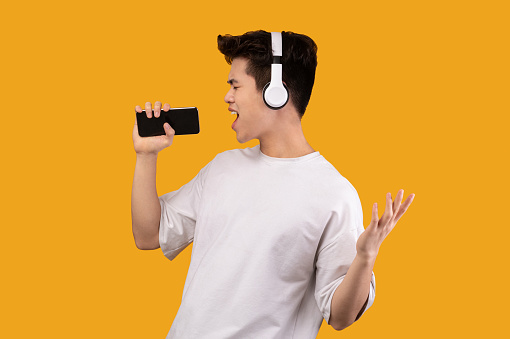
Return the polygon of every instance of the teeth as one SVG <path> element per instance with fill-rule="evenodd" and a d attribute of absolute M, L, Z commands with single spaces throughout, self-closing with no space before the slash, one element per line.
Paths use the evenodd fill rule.
<path fill-rule="evenodd" d="M 236 114 L 238 113 L 234 111 L 233 110 L 231 114 Z"/>

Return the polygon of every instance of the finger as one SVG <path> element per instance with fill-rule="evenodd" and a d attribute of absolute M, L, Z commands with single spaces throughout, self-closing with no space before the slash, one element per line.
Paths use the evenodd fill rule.
<path fill-rule="evenodd" d="M 170 109 L 170 105 L 167 103 L 165 103 L 163 107 L 163 111 L 168 112 Z"/>
<path fill-rule="evenodd" d="M 138 104 L 135 108 L 135 125 L 137 125 L 137 118 L 136 114 L 141 113 L 142 113 L 142 110 L 140 106 Z"/>
<path fill-rule="evenodd" d="M 377 227 L 378 225 L 379 220 L 378 215 L 377 203 L 375 203 L 373 204 L 372 213 L 372 217 L 370 223 L 366 228 L 366 230 L 370 229 L 371 228 Z"/>
<path fill-rule="evenodd" d="M 146 114 L 148 118 L 151 118 L 152 117 L 152 113 L 151 102 L 146 102 L 145 107 Z"/>
<path fill-rule="evenodd" d="M 390 215 L 393 214 L 393 210 L 392 199 L 391 193 L 388 193 L 387 196 L 387 210 L 388 210 Z"/>
<path fill-rule="evenodd" d="M 372 220 L 375 224 L 377 224 L 379 220 L 378 215 L 378 208 L 377 203 L 374 203 L 373 207 Z"/>
<path fill-rule="evenodd" d="M 396 216 L 395 221 L 395 223 L 400 219 L 407 210 L 410 205 L 412 202 L 415 196 L 415 194 L 412 194 L 408 196 L 408 197 L 402 205 L 399 211 Z"/>
<path fill-rule="evenodd" d="M 160 101 L 156 101 L 154 107 L 154 117 L 158 118 L 160 115 L 161 108 L 162 104 Z"/>
<path fill-rule="evenodd" d="M 393 208 L 394 214 L 395 216 L 397 212 L 398 212 L 401 205 L 402 199 L 403 199 L 404 191 L 402 188 L 397 194 L 397 196 L 393 204 Z"/>
<path fill-rule="evenodd" d="M 392 216 L 393 214 L 392 206 L 392 202 L 391 193 L 387 193 L 386 198 L 386 208 L 381 219 L 381 226 L 384 226 Z"/>

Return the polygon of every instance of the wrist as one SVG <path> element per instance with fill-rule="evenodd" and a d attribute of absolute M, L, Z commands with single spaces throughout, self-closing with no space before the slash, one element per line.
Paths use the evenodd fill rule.
<path fill-rule="evenodd" d="M 377 256 L 378 253 L 364 253 L 358 252 L 356 255 L 356 259 L 362 263 L 366 265 L 370 265 L 373 266 L 375 263 Z"/>
<path fill-rule="evenodd" d="M 157 159 L 158 153 L 149 153 L 137 152 L 136 154 L 137 160 L 143 160 L 141 161 L 147 160 L 154 161 L 152 160 Z"/>

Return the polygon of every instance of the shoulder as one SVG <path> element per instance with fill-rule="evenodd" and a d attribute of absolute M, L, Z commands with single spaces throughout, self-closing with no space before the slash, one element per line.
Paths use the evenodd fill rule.
<path fill-rule="evenodd" d="M 322 155 L 315 164 L 314 169 L 315 174 L 314 176 L 321 186 L 325 187 L 325 191 L 329 192 L 335 199 L 333 200 L 359 200 L 357 191 L 350 181 L 345 177 L 327 160 Z"/>

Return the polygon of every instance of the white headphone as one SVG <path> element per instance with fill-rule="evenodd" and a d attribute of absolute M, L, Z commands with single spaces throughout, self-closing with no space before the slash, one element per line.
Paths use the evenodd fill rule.
<path fill-rule="evenodd" d="M 280 32 L 271 32 L 272 48 L 273 62 L 271 66 L 271 78 L 270 82 L 266 84 L 263 90 L 263 98 L 266 105 L 270 108 L 275 110 L 283 108 L 287 103 L 289 98 L 288 89 L 282 81 L 282 65 L 281 61 L 282 53 L 282 37 Z"/>

